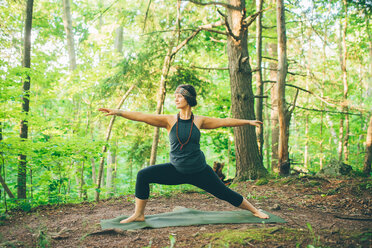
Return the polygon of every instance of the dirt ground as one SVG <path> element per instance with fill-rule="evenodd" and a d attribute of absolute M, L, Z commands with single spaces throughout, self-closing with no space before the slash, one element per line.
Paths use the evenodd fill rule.
<path fill-rule="evenodd" d="M 123 215 L 130 215 L 133 210 L 133 195 L 113 199 L 105 200 L 98 203 L 85 203 L 73 205 L 49 206 L 40 207 L 29 213 L 17 212 L 8 213 L 9 217 L 3 221 L 0 227 L 0 247 L 188 247 L 306 247 L 310 244 L 314 247 L 371 247 L 372 212 L 371 205 L 371 193 L 372 185 L 371 180 L 363 179 L 325 179 L 309 177 L 274 179 L 268 181 L 244 182 L 234 186 L 234 190 L 242 194 L 257 207 L 279 216 L 286 220 L 286 224 L 235 224 L 207 225 L 126 231 L 122 233 L 91 234 L 101 230 L 99 224 L 101 219 L 108 219 Z M 196 190 L 184 193 L 174 193 L 167 197 L 152 195 L 146 211 L 147 215 L 172 211 L 177 206 L 211 211 L 228 210 L 236 209 L 226 203 L 200 191 Z"/>

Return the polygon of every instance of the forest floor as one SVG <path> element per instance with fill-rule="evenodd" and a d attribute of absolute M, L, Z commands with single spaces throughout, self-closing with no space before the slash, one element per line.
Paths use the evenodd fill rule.
<path fill-rule="evenodd" d="M 91 234 L 100 230 L 100 220 L 114 218 L 121 215 L 130 215 L 133 210 L 133 196 L 128 196 L 101 201 L 97 203 L 88 203 L 38 207 L 28 213 L 14 211 L 10 213 L 8 218 L 2 221 L 0 228 L 0 247 L 188 247 L 309 247 L 353 247 L 371 247 L 372 217 L 371 205 L 372 201 L 372 183 L 370 179 L 326 179 L 310 177 L 291 177 L 279 179 L 272 179 L 267 182 L 261 181 L 241 182 L 233 188 L 249 199 L 255 206 L 279 216 L 286 220 L 286 224 L 223 224 L 136 230 L 117 233 Z M 234 207 L 198 190 L 182 193 L 174 192 L 166 196 L 152 195 L 145 214 L 153 214 L 171 211 L 177 206 L 209 211 L 234 210 Z"/>

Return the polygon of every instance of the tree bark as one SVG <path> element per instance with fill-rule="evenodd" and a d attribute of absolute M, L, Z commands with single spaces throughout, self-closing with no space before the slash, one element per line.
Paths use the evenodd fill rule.
<path fill-rule="evenodd" d="M 310 141 L 309 132 L 309 112 L 306 113 L 305 126 L 305 138 L 304 165 L 305 169 L 308 169 L 309 157 L 309 139 Z M 311 33 L 310 31 L 308 39 L 309 41 L 309 47 L 306 65 L 306 70 L 307 74 L 306 81 L 306 90 L 309 91 L 309 86 L 311 83 L 311 70 L 310 66 L 312 63 L 312 48 L 311 37 Z M 309 98 L 307 98 L 306 101 L 306 105 L 309 105 Z"/>
<path fill-rule="evenodd" d="M 115 37 L 114 45 L 115 51 L 121 54 L 123 53 L 123 33 L 124 31 L 123 26 L 120 26 L 116 28 Z"/>
<path fill-rule="evenodd" d="M 261 67 L 262 59 L 262 14 L 258 14 L 256 21 L 256 47 L 257 61 L 256 84 L 257 89 L 256 92 L 256 96 L 262 96 L 263 94 L 262 70 L 262 65 Z M 258 148 L 260 156 L 263 157 L 263 146 L 264 142 L 263 135 L 264 134 L 263 125 L 259 126 L 261 127 L 256 128 Z M 257 120 L 263 121 L 263 98 L 260 97 L 256 99 L 256 116 Z M 256 12 L 260 12 L 262 9 L 262 4 L 263 0 L 256 0 Z"/>
<path fill-rule="evenodd" d="M 114 168 L 116 161 L 116 155 L 115 150 L 111 151 L 109 150 L 107 154 L 107 167 L 106 180 L 107 196 L 112 196 L 113 194 L 113 189 L 112 191 L 113 185 L 113 174 Z"/>
<path fill-rule="evenodd" d="M 8 195 L 11 198 L 15 198 L 13 194 L 6 183 L 5 178 L 4 180 L 5 174 L 4 172 L 4 178 L 1 174 L 2 168 L 4 168 L 4 160 L 3 153 L 4 152 L 0 151 L 0 154 L 2 162 L 2 166 L 0 166 L 0 182 L 3 187 L 5 191 Z M 2 132 L 2 122 L 0 122 L 0 143 L 3 139 Z M 5 193 L 4 196 L 5 198 Z"/>
<path fill-rule="evenodd" d="M 370 176 L 371 171 L 372 155 L 372 114 L 370 117 L 369 124 L 367 132 L 366 143 L 366 150 L 364 164 L 363 172 L 366 176 Z"/>
<path fill-rule="evenodd" d="M 270 115 L 271 125 L 271 168 L 275 173 L 279 173 L 278 162 L 278 155 L 279 133 L 279 129 L 278 106 L 278 94 L 277 85 L 278 84 L 274 83 L 271 89 L 271 111 Z M 276 60 L 270 60 L 269 65 L 270 69 L 269 80 L 275 82 L 277 81 L 277 70 L 278 66 Z M 268 45 L 269 53 L 270 57 L 277 58 L 277 43 L 269 43 Z"/>
<path fill-rule="evenodd" d="M 33 0 L 28 0 L 26 8 L 26 14 L 24 41 L 23 68 L 30 68 L 31 62 L 31 34 L 32 26 L 33 4 Z M 21 121 L 20 130 L 20 137 L 23 141 L 28 138 L 28 119 L 30 94 L 30 83 L 31 79 L 28 71 L 26 77 L 23 83 L 22 110 L 23 114 L 25 114 L 25 118 Z M 19 199 L 26 199 L 26 176 L 27 158 L 25 154 L 19 154 L 18 176 L 17 181 L 17 195 Z"/>
<path fill-rule="evenodd" d="M 285 84 L 288 66 L 287 62 L 286 41 L 285 13 L 284 4 L 284 0 L 277 0 L 277 23 L 278 45 L 278 72 L 277 77 L 278 107 L 279 129 L 278 165 L 279 169 L 279 174 L 284 176 L 289 175 L 290 170 L 290 166 L 288 146 L 289 126 L 290 116 L 287 109 L 285 98 Z"/>
<path fill-rule="evenodd" d="M 104 163 L 104 157 L 107 150 L 107 145 L 104 145 L 102 148 L 102 156 L 100 160 L 98 175 L 97 182 L 97 187 L 95 193 L 95 200 L 98 201 L 99 201 L 100 197 L 100 191 L 101 185 L 103 185 L 102 181 L 103 177 Z M 112 128 L 116 118 L 116 116 L 112 116 L 108 127 L 107 128 L 105 140 L 107 142 L 109 141 L 111 134 Z M 137 84 L 133 84 L 127 91 L 122 98 L 117 106 L 117 109 L 120 109 L 123 104 L 129 95 L 136 85 Z"/>
<path fill-rule="evenodd" d="M 255 119 L 254 106 L 254 97 L 252 89 L 252 72 L 249 60 L 249 56 L 247 46 L 248 26 L 242 24 L 245 17 L 245 0 L 229 0 L 228 3 L 236 8 L 227 8 L 227 27 L 229 31 L 227 46 L 227 50 L 229 63 L 229 68 L 231 92 L 231 104 L 232 114 L 234 118 L 243 119 Z M 254 179 L 265 176 L 267 173 L 266 169 L 263 167 L 262 158 L 259 153 L 258 148 L 255 129 L 253 126 L 243 126 L 239 127 L 234 127 L 234 131 L 236 155 L 236 180 L 241 180 Z"/>
<path fill-rule="evenodd" d="M 76 57 L 74 43 L 74 37 L 72 24 L 70 0 L 63 0 L 63 7 L 64 13 L 63 18 L 67 41 L 67 46 L 69 57 L 69 67 L 70 71 L 72 71 L 76 69 Z"/>
<path fill-rule="evenodd" d="M 92 180 L 93 182 L 97 182 L 96 170 L 95 166 L 95 162 L 94 158 L 91 158 L 92 173 Z"/>
<path fill-rule="evenodd" d="M 342 112 L 346 113 L 342 115 L 340 120 L 339 135 L 339 143 L 338 148 L 339 162 L 343 161 L 343 159 L 348 160 L 348 150 L 349 128 L 349 120 L 347 112 L 348 112 L 347 100 L 348 96 L 347 67 L 346 69 L 347 53 L 346 41 L 347 21 L 347 5 L 346 0 L 343 0 L 344 9 L 345 13 L 345 17 L 342 24 L 340 20 L 340 34 L 339 51 L 340 65 L 342 73 L 343 87 L 343 98 L 344 102 L 342 108 Z M 342 156 L 345 155 L 345 157 Z"/>
<path fill-rule="evenodd" d="M 348 18 L 347 1 L 343 0 L 344 7 L 345 13 L 345 18 L 342 31 L 342 63 L 341 68 L 342 66 L 343 82 L 344 89 L 343 93 L 344 101 L 343 112 L 345 112 L 345 128 L 344 133 L 343 148 L 345 156 L 345 161 L 348 162 L 349 154 L 348 148 L 349 136 L 349 123 L 348 106 L 347 102 L 348 96 L 348 84 L 347 67 L 346 63 L 347 59 L 347 47 L 346 40 L 347 24 Z"/>

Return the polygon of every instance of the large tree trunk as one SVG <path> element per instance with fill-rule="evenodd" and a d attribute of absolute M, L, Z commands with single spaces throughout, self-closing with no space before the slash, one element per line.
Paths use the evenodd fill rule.
<path fill-rule="evenodd" d="M 256 21 L 256 47 L 257 61 L 256 84 L 257 89 L 256 91 L 256 95 L 259 96 L 256 100 L 256 116 L 257 120 L 263 121 L 263 92 L 262 67 L 261 65 L 262 59 L 262 14 L 258 14 Z M 258 147 L 260 156 L 263 157 L 263 142 L 264 144 L 263 133 L 264 135 L 263 125 L 262 125 L 256 129 L 258 143 Z M 262 0 L 256 0 L 256 12 L 262 11 Z"/>
<path fill-rule="evenodd" d="M 364 167 L 363 171 L 366 176 L 370 176 L 372 159 L 372 114 L 370 117 L 369 124 L 367 132 L 366 143 L 366 151 L 364 163 Z"/>
<path fill-rule="evenodd" d="M 284 0 L 277 0 L 277 23 L 278 45 L 278 71 L 277 80 L 278 104 L 279 126 L 279 138 L 278 157 L 279 175 L 289 175 L 290 169 L 289 153 L 288 148 L 289 131 L 289 127 L 290 115 L 288 111 L 287 106 L 285 99 L 285 87 L 286 77 L 288 66 L 287 62 L 286 41 L 285 13 L 284 4 Z"/>
<path fill-rule="evenodd" d="M 64 13 L 63 17 L 64 25 L 65 30 L 67 39 L 67 46 L 69 57 L 69 67 L 70 71 L 72 71 L 76 69 L 76 58 L 74 44 L 74 39 L 71 14 L 70 0 L 63 0 L 63 7 Z"/>
<path fill-rule="evenodd" d="M 248 37 L 247 26 L 242 25 L 245 15 L 245 0 L 229 0 L 229 4 L 238 8 L 236 9 L 228 8 L 227 13 L 228 13 L 226 26 L 227 24 L 229 32 L 228 39 L 227 50 L 229 62 L 229 68 L 231 91 L 231 105 L 233 117 L 240 119 L 255 119 L 254 108 L 254 97 L 252 89 L 252 74 L 247 46 L 247 35 Z M 259 153 L 258 148 L 255 129 L 253 126 L 247 126 L 235 127 L 234 130 L 236 157 L 236 180 L 255 179 L 267 175 L 267 170 L 263 167 L 262 158 Z"/>
<path fill-rule="evenodd" d="M 28 0 L 26 8 L 26 15 L 24 41 L 23 68 L 30 68 L 31 62 L 31 32 L 32 26 L 33 4 L 33 0 Z M 27 119 L 29 111 L 30 85 L 30 77 L 28 71 L 23 83 L 22 109 L 23 114 L 25 114 L 24 118 L 21 122 L 20 129 L 20 137 L 23 141 L 28 138 L 28 121 Z M 19 158 L 18 172 L 17 185 L 17 195 L 19 199 L 26 199 L 26 173 L 27 161 L 26 155 L 20 153 Z"/>

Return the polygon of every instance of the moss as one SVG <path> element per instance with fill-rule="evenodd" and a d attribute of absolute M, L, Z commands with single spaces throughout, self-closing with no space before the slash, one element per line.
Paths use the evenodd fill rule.
<path fill-rule="evenodd" d="M 295 243 L 302 243 L 305 237 L 309 237 L 309 232 L 301 229 L 286 228 L 284 227 L 271 227 L 269 228 L 264 228 L 241 230 L 224 230 L 218 233 L 204 234 L 204 237 L 209 238 L 211 242 L 212 247 L 226 247 L 226 244 L 233 245 L 243 245 L 248 243 L 263 242 L 286 242 L 291 241 Z"/>
<path fill-rule="evenodd" d="M 262 178 L 258 180 L 257 180 L 255 184 L 255 185 L 260 186 L 260 185 L 264 185 L 268 184 L 269 180 L 266 178 Z"/>

